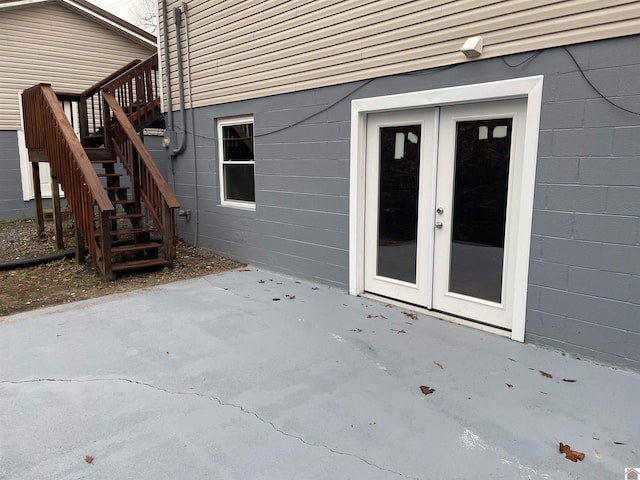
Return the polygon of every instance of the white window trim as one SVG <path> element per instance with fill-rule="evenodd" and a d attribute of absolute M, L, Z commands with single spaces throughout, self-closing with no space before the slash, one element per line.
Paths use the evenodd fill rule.
<path fill-rule="evenodd" d="M 520 342 L 524 341 L 530 243 L 534 192 L 543 80 L 543 75 L 516 79 L 400 94 L 353 100 L 351 110 L 350 181 L 349 234 L 349 294 L 356 295 L 364 293 L 364 250 L 365 168 L 367 115 L 371 113 L 477 102 L 513 98 L 527 98 L 526 125 L 526 134 L 524 144 L 522 195 L 517 225 L 518 238 L 525 240 L 518 243 L 516 256 L 518 260 L 514 277 L 514 316 L 512 325 L 511 338 Z"/>
<path fill-rule="evenodd" d="M 220 205 L 249 210 L 255 210 L 256 206 L 255 201 L 251 202 L 235 200 L 229 200 L 225 198 L 224 164 L 223 138 L 222 129 L 225 126 L 250 123 L 254 125 L 254 119 L 252 115 L 243 116 L 223 118 L 217 120 L 218 156 L 218 170 L 220 197 Z M 255 140 L 254 143 L 254 161 L 243 161 L 227 162 L 237 165 L 254 165 L 254 182 L 255 180 Z M 254 126 L 254 136 L 255 134 L 255 124 Z"/>
<path fill-rule="evenodd" d="M 19 153 L 21 178 L 23 198 L 25 202 L 32 200 L 35 196 L 32 173 L 24 132 L 24 122 L 22 98 L 22 92 L 18 92 L 18 98 L 20 118 L 20 128 L 17 132 L 18 147 Z"/>

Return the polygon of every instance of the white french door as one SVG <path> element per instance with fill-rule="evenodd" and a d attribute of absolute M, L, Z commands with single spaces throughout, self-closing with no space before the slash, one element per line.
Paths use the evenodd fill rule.
<path fill-rule="evenodd" d="M 365 290 L 410 303 L 423 305 L 431 287 L 431 267 L 425 239 L 433 236 L 428 218 L 429 191 L 421 186 L 433 177 L 435 146 L 436 108 L 369 115 L 367 130 L 367 148 L 365 228 Z"/>
<path fill-rule="evenodd" d="M 364 289 L 369 292 L 506 329 L 512 328 L 514 292 L 511 287 L 515 273 L 518 236 L 517 222 L 520 200 L 526 105 L 524 98 L 372 114 L 368 115 L 366 128 Z"/>

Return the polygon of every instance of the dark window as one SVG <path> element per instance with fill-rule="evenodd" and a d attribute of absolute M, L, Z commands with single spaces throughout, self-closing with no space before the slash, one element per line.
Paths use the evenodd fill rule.
<path fill-rule="evenodd" d="M 252 118 L 240 118 L 220 120 L 218 124 L 220 164 L 222 202 L 255 204 L 254 160 L 253 123 Z"/>

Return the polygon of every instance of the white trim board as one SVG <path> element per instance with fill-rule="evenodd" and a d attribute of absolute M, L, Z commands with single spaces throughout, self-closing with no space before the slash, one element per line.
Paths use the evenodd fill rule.
<path fill-rule="evenodd" d="M 514 315 L 511 334 L 513 340 L 524 341 L 528 273 L 536 164 L 542 94 L 543 75 L 500 81 L 353 100 L 351 105 L 351 116 L 349 238 L 349 294 L 356 295 L 364 293 L 364 239 L 365 223 L 363 213 L 365 209 L 366 133 L 367 115 L 371 113 L 460 104 L 515 98 L 526 98 L 526 132 L 523 155 L 521 197 L 517 227 L 517 238 L 524 239 L 517 244 L 517 262 L 514 280 Z"/>

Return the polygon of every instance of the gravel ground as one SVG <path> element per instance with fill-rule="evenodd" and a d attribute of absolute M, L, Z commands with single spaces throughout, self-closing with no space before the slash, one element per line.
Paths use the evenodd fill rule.
<path fill-rule="evenodd" d="M 51 263 L 20 269 L 0 271 L 0 316 L 105 295 L 133 290 L 243 267 L 243 265 L 179 241 L 177 248 L 177 256 L 174 262 L 174 268 L 142 273 L 123 275 L 113 282 L 105 282 L 100 275 L 98 269 L 90 262 L 79 266 L 72 260 L 59 260 Z M 41 236 L 36 235 L 37 226 L 35 220 L 29 219 L 20 221 L 0 222 L 0 263 L 46 255 L 56 252 L 52 223 L 47 223 L 45 233 Z M 63 226 L 66 250 L 74 247 L 73 227 L 70 221 L 66 221 Z"/>

